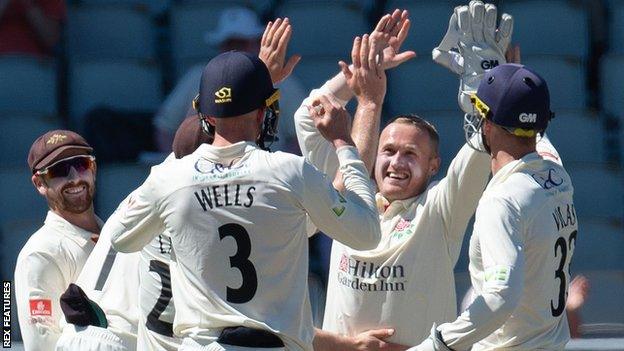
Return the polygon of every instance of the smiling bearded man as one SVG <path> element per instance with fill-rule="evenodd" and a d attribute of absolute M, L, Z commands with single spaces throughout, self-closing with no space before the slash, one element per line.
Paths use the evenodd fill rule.
<path fill-rule="evenodd" d="M 33 143 L 28 156 L 28 164 L 32 174 L 32 181 L 37 191 L 46 198 L 50 209 L 44 225 L 30 237 L 18 256 L 15 272 L 15 284 L 18 315 L 25 350 L 53 350 L 61 332 L 59 321 L 62 316 L 59 298 L 70 283 L 75 282 L 87 258 L 93 249 L 102 225 L 93 208 L 96 166 L 93 150 L 83 137 L 73 132 L 65 130 L 56 130 L 45 133 Z"/>

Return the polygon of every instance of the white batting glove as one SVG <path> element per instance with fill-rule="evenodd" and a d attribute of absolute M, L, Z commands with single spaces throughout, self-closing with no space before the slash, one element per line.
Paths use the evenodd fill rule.
<path fill-rule="evenodd" d="M 437 47 L 432 50 L 432 57 L 435 62 L 449 69 L 460 76 L 460 82 L 458 100 L 460 106 L 465 113 L 472 113 L 473 109 L 470 100 L 470 95 L 476 91 L 485 72 L 500 64 L 506 63 L 505 54 L 511 41 L 513 29 L 513 17 L 507 14 L 503 14 L 498 28 L 496 28 L 497 8 L 492 4 L 485 4 L 481 1 L 473 0 L 469 5 L 456 7 L 450 19 L 447 33 Z"/>

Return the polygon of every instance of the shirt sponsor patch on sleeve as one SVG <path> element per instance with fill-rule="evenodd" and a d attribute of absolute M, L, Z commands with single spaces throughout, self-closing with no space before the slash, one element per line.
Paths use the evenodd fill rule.
<path fill-rule="evenodd" d="M 332 210 L 335 214 L 338 217 L 342 216 L 346 208 L 344 207 L 346 206 L 335 206 L 337 207 L 333 207 Z"/>
<path fill-rule="evenodd" d="M 484 276 L 485 283 L 489 285 L 506 285 L 509 281 L 510 274 L 511 270 L 511 267 L 502 265 L 497 265 L 487 268 L 486 268 Z"/>
<path fill-rule="evenodd" d="M 31 316 L 52 316 L 52 303 L 50 299 L 29 299 L 30 313 Z"/>

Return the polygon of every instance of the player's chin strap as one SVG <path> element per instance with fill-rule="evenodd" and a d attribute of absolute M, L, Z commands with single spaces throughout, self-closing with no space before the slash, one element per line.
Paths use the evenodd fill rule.
<path fill-rule="evenodd" d="M 265 115 L 263 121 L 262 130 L 256 140 L 256 143 L 261 149 L 269 151 L 272 143 L 279 140 L 277 135 L 278 131 L 278 123 L 280 111 L 279 108 L 279 103 L 280 93 L 277 88 L 272 95 L 267 99 L 265 101 Z M 202 129 L 206 133 L 211 136 L 215 136 L 215 127 L 208 123 L 206 116 L 199 111 L 199 94 L 197 94 L 193 100 L 192 105 L 199 117 Z M 269 144 L 265 146 L 265 142 L 269 142 Z"/>
<path fill-rule="evenodd" d="M 203 131 L 208 135 L 214 137 L 215 133 L 215 127 L 209 124 L 207 120 L 205 115 L 202 114 L 199 110 L 199 94 L 197 94 L 193 100 L 192 102 L 192 106 L 193 108 L 197 113 L 199 117 L 200 123 Z"/>
<path fill-rule="evenodd" d="M 265 102 L 266 109 L 261 132 L 256 141 L 256 143 L 262 150 L 270 151 L 270 147 L 274 142 L 279 140 L 277 135 L 278 131 L 278 124 L 280 112 L 279 105 L 280 92 L 277 88 L 274 92 Z M 268 142 L 268 145 L 264 144 Z"/>

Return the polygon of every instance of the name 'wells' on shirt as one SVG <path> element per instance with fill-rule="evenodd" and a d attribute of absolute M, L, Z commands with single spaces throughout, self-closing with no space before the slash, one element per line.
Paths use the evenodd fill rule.
<path fill-rule="evenodd" d="M 249 186 L 237 184 L 226 184 L 222 185 L 217 185 L 209 186 L 194 192 L 194 194 L 199 204 L 205 212 L 210 209 L 229 206 L 244 207 L 248 208 L 252 206 L 254 201 L 254 193 L 257 189 L 253 186 Z"/>

